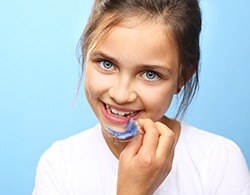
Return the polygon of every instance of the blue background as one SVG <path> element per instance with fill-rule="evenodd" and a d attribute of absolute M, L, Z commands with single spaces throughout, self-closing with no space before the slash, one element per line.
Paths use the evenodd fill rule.
<path fill-rule="evenodd" d="M 23 195 L 30 194 L 33 188 L 36 165 L 40 156 L 55 140 L 65 138 L 92 126 L 97 122 L 85 99 L 82 88 L 76 96 L 80 71 L 80 67 L 78 63 L 77 44 L 87 19 L 92 2 L 84 0 L 69 1 L 49 0 L 38 1 L 28 0 L 1 0 L 0 5 L 0 147 L 0 194 L 9 195 Z M 249 0 L 234 1 L 222 0 L 218 1 L 212 0 L 202 0 L 203 20 L 203 30 L 201 38 L 202 54 L 202 63 L 200 85 L 200 90 L 190 108 L 185 120 L 199 127 L 224 136 L 233 140 L 240 146 L 250 166 L 250 149 L 249 145 L 250 139 L 250 93 L 249 80 L 250 65 L 249 56 L 250 14 L 249 10 L 250 4 Z"/>

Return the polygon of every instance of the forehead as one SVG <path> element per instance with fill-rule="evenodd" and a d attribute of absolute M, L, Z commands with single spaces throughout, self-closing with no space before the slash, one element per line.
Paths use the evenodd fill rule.
<path fill-rule="evenodd" d="M 154 29 L 158 28 L 157 31 L 160 31 L 164 36 L 168 36 L 169 42 L 171 38 L 171 41 L 173 45 L 173 46 L 177 46 L 172 30 L 171 26 L 164 24 L 164 23 L 161 19 L 153 18 L 147 18 L 146 16 L 142 15 L 134 16 L 130 16 L 126 18 L 121 18 L 118 16 L 109 14 L 109 15 L 104 16 L 103 20 L 97 26 L 93 31 L 91 34 L 91 38 L 89 39 L 89 43 L 86 49 L 87 53 L 91 52 L 96 46 L 102 40 L 108 36 L 115 28 L 120 27 L 126 28 L 129 29 L 135 29 L 139 30 L 143 28 L 146 30 L 147 27 L 153 27 Z M 147 38 L 151 38 L 153 37 L 149 37 Z"/>
<path fill-rule="evenodd" d="M 151 63 L 160 64 L 178 64 L 178 54 L 175 42 L 172 35 L 170 28 L 160 22 L 152 21 L 148 20 L 144 21 L 133 18 L 129 19 L 116 25 L 111 28 L 100 37 L 95 39 L 93 43 L 93 47 L 90 49 L 89 53 L 94 51 L 99 50 L 106 53 L 111 56 L 121 59 L 121 61 L 126 61 L 126 63 L 146 63 L 153 64 Z"/>

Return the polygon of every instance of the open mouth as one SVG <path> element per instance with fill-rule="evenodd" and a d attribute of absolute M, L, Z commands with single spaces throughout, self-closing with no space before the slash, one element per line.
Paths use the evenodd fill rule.
<path fill-rule="evenodd" d="M 119 108 L 102 102 L 102 107 L 103 113 L 105 117 L 111 124 L 120 125 L 124 126 L 125 125 L 128 123 L 129 119 L 137 120 L 141 112 L 141 110 L 132 110 L 123 108 Z"/>
<path fill-rule="evenodd" d="M 121 117 L 128 117 L 130 118 L 135 116 L 139 111 L 135 111 L 127 112 L 129 111 L 124 112 L 126 111 L 121 111 L 111 107 L 110 106 L 105 104 L 105 107 L 108 113 L 112 115 L 115 115 Z"/>

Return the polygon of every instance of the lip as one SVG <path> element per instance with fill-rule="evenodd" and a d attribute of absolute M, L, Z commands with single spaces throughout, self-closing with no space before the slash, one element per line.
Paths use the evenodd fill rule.
<path fill-rule="evenodd" d="M 131 110 L 123 108 L 118 108 L 120 107 L 113 106 L 109 104 L 105 104 L 104 102 L 101 102 L 101 108 L 105 118 L 111 123 L 117 125 L 126 125 L 128 123 L 129 119 L 137 120 L 138 119 L 141 112 L 140 110 L 135 116 L 131 117 L 121 117 L 113 115 L 112 115 L 107 111 L 106 106 L 107 105 L 113 108 L 123 112 L 132 112 L 136 110 Z"/>

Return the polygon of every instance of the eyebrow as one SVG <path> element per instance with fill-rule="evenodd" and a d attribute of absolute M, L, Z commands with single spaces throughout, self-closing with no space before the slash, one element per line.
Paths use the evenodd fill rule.
<path fill-rule="evenodd" d="M 166 72 L 168 74 L 172 74 L 172 70 L 170 68 L 160 65 L 154 65 L 144 64 L 140 64 L 135 68 L 138 69 L 155 70 L 163 72 Z M 106 54 L 101 51 L 95 51 L 90 54 L 90 58 L 91 60 L 100 59 L 105 59 L 115 64 L 119 64 L 119 61 L 113 57 Z"/>
<path fill-rule="evenodd" d="M 165 73 L 171 74 L 172 72 L 170 68 L 165 67 L 158 65 L 152 65 L 142 64 L 138 66 L 138 69 L 142 69 L 155 70 L 162 72 L 167 72 Z"/>
<path fill-rule="evenodd" d="M 95 59 L 99 59 L 102 58 L 112 62 L 112 63 L 119 64 L 118 60 L 115 59 L 115 58 L 108 55 L 100 51 L 95 51 L 90 54 L 90 58 L 91 60 Z"/>

